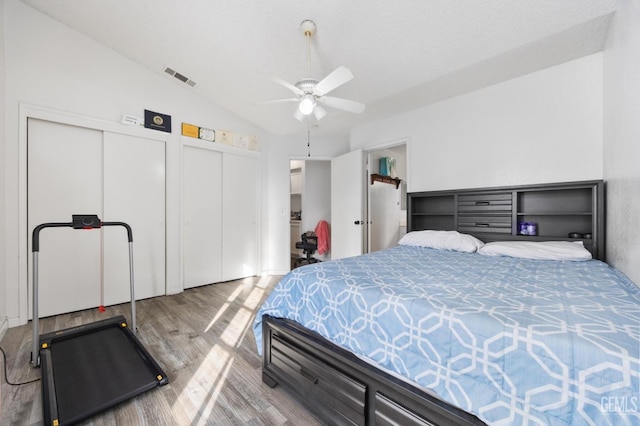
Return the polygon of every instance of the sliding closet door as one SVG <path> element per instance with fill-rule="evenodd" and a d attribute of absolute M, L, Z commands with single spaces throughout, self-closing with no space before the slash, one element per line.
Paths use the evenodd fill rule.
<path fill-rule="evenodd" d="M 35 226 L 48 222 L 71 222 L 72 214 L 100 214 L 102 210 L 102 131 L 33 119 L 28 119 L 28 237 L 29 297 L 29 314 L 31 318 L 32 278 L 31 234 Z M 79 231 L 68 228 L 47 228 L 40 232 L 39 274 L 39 317 L 48 316 L 97 306 L 100 301 L 100 231 Z"/>
<path fill-rule="evenodd" d="M 122 221 L 130 225 L 133 233 L 133 244 L 136 300 L 165 294 L 165 142 L 117 133 L 104 132 L 104 200 L 103 221 Z M 105 301 L 107 305 L 130 301 L 128 242 L 125 229 L 121 227 L 104 227 L 105 260 L 104 267 Z"/>
<path fill-rule="evenodd" d="M 257 157 L 223 153 L 223 238 L 222 242 L 223 252 L 223 273 L 222 280 L 229 280 L 258 274 L 258 196 L 259 174 L 259 161 Z"/>
<path fill-rule="evenodd" d="M 189 288 L 222 281 L 222 153 L 203 148 L 199 148 L 185 145 L 183 149 L 183 254 L 184 288 Z"/>
<path fill-rule="evenodd" d="M 137 299 L 165 294 L 165 142 L 29 118 L 28 123 L 28 224 L 30 236 L 34 227 L 43 222 L 71 222 L 73 214 L 96 214 L 104 221 L 119 221 L 128 223 L 133 229 L 135 286 Z M 99 230 L 84 231 L 66 227 L 45 229 L 41 232 L 39 260 L 39 317 L 130 301 L 128 245 L 126 231 L 121 227 L 106 227 Z M 33 268 L 29 255 L 29 274 Z"/>

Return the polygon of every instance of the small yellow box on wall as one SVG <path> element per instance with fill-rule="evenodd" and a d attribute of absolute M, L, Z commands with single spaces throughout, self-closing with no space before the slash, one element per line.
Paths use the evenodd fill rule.
<path fill-rule="evenodd" d="M 195 138 L 199 138 L 199 127 L 197 126 L 185 123 L 182 123 L 182 135 L 191 137 Z"/>

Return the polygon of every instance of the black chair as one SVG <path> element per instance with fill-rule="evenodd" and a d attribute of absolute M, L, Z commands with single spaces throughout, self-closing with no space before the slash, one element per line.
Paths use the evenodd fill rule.
<path fill-rule="evenodd" d="M 302 249 L 306 257 L 301 257 L 296 260 L 294 264 L 294 268 L 301 266 L 303 264 L 310 264 L 320 262 L 320 260 L 311 256 L 317 249 L 317 237 L 314 232 L 306 232 L 301 235 L 301 241 L 296 242 L 295 247 L 298 249 Z"/>

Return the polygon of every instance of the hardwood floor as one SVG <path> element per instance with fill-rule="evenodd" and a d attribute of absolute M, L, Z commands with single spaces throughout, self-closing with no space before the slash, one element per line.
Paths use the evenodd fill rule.
<path fill-rule="evenodd" d="M 240 425 L 300 425 L 311 426 L 322 424 L 282 387 L 268 388 L 261 380 L 261 358 L 257 355 L 252 328 L 254 314 L 280 277 L 254 277 L 246 279 L 210 285 L 188 290 L 176 295 L 159 297 L 136 302 L 138 337 L 169 377 L 169 384 L 149 391 L 90 419 L 84 423 L 88 425 L 187 424 Z M 34 425 L 42 423 L 42 402 L 40 382 L 17 387 L 7 385 L 2 378 L 0 416 L 2 424 Z M 40 376 L 40 370 L 29 366 L 32 328 L 30 324 L 9 329 L 0 344 L 7 354 L 9 381 L 20 382 Z M 95 309 L 41 319 L 41 333 L 74 326 L 121 314 L 130 318 L 130 304 L 108 307 L 104 314 Z"/>

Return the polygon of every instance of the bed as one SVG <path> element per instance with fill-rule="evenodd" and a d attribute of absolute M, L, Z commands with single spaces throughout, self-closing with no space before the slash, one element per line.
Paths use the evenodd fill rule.
<path fill-rule="evenodd" d="M 534 241 L 506 236 L 488 244 L 468 234 L 450 230 L 410 232 L 399 246 L 366 255 L 310 265 L 293 270 L 274 289 L 257 314 L 253 329 L 263 360 L 263 381 L 271 386 L 281 383 L 296 392 L 314 412 L 330 424 L 494 424 L 597 425 L 640 424 L 640 289 L 618 271 L 599 260 L 586 260 L 585 242 L 548 238 Z M 519 244 L 559 244 L 561 252 L 551 250 L 553 260 L 523 258 L 517 251 Z"/>

